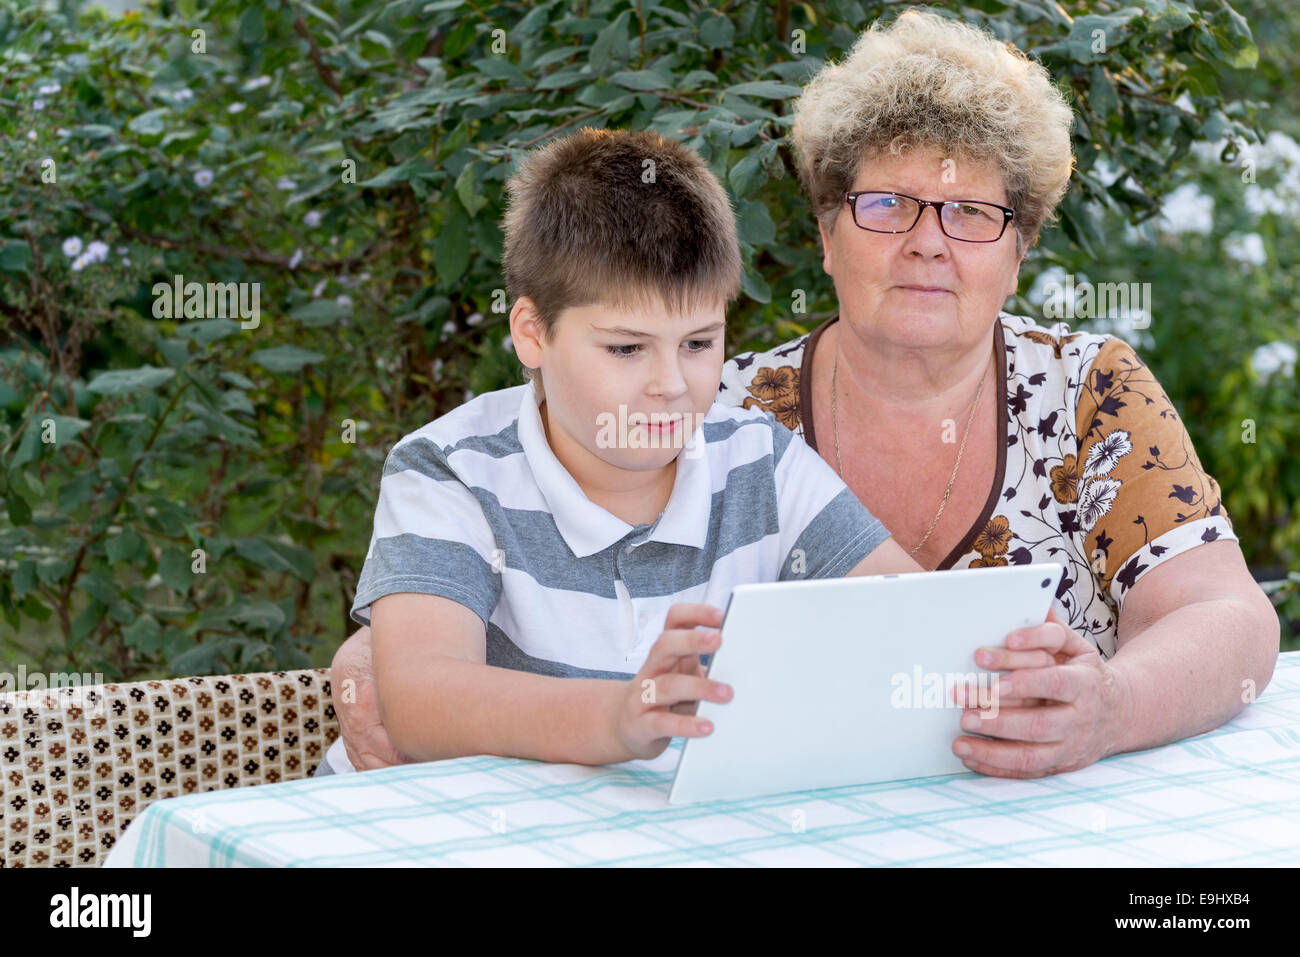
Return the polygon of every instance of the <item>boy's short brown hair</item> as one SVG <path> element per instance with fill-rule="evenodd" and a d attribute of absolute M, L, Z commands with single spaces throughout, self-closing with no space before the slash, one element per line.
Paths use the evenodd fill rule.
<path fill-rule="evenodd" d="M 526 296 L 535 303 L 544 340 L 553 338 L 556 320 L 564 309 L 599 303 L 625 308 L 659 304 L 677 312 L 721 302 L 724 307 L 740 294 L 741 263 L 734 214 L 726 192 L 701 157 L 686 145 L 653 132 L 583 128 L 533 151 L 506 185 L 509 200 L 504 219 L 503 267 L 510 301 Z"/>

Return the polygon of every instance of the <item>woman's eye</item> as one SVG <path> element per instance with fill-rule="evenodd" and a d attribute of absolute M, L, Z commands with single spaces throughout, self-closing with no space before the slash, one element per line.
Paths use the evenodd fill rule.
<path fill-rule="evenodd" d="M 637 344 L 631 344 L 629 345 L 620 345 L 606 346 L 607 352 L 618 357 L 627 358 L 635 355 L 635 352 L 624 352 L 619 350 L 637 350 L 641 346 Z"/>

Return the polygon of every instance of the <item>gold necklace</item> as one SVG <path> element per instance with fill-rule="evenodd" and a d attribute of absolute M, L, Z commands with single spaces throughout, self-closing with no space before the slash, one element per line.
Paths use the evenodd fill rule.
<path fill-rule="evenodd" d="M 985 376 L 982 375 L 977 392 L 971 406 L 956 462 L 939 507 L 922 540 L 909 552 L 909 556 L 913 556 L 924 546 L 931 536 L 947 504 L 956 478 L 975 411 L 982 393 Z M 837 339 L 832 380 L 832 414 L 837 466 L 837 472 L 843 480 L 838 433 L 837 406 L 838 337 Z"/>

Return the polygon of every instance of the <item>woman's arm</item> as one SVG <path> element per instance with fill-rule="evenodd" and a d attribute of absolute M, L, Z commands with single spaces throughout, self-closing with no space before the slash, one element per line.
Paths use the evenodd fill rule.
<path fill-rule="evenodd" d="M 1252 579 L 1236 541 L 1205 543 L 1168 559 L 1143 576 L 1124 599 L 1119 617 L 1117 650 L 1108 663 L 1120 683 L 1123 715 L 1111 753 L 1141 750 L 1170 743 L 1217 727 L 1232 718 L 1261 693 L 1270 680 L 1279 651 L 1280 629 L 1278 617 L 1266 595 Z"/>

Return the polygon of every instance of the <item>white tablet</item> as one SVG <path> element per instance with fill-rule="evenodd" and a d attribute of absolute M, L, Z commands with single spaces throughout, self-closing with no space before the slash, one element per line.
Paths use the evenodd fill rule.
<path fill-rule="evenodd" d="M 977 668 L 973 655 L 980 646 L 1002 645 L 1008 632 L 1044 622 L 1064 570 L 1059 564 L 1035 565 L 743 585 L 734 588 L 723 619 L 721 643 L 710 664 L 709 677 L 733 685 L 734 697 L 727 703 L 700 701 L 698 715 L 713 722 L 713 734 L 686 741 L 669 796 L 672 805 L 948 774 L 968 770 L 950 749 L 960 730 L 961 709 L 951 703 L 953 686 L 971 687 L 971 705 L 990 710 L 996 706 L 996 673 Z"/>

